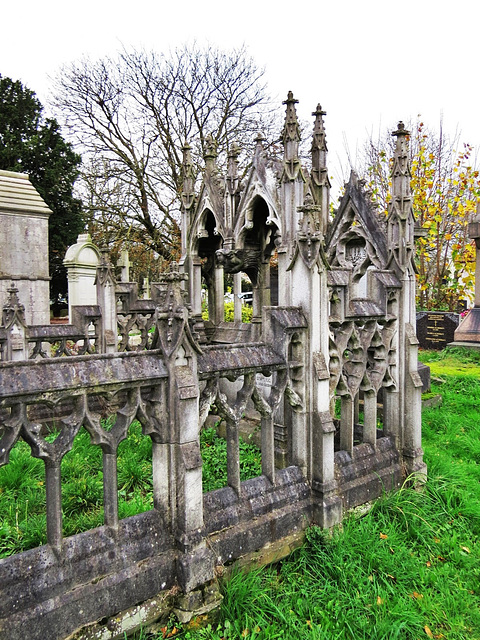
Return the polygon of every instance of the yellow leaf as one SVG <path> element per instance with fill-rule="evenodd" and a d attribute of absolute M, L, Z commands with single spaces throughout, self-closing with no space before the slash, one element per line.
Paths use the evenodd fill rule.
<path fill-rule="evenodd" d="M 379 596 L 377 596 L 377 600 L 376 602 L 377 606 L 379 606 L 383 604 L 384 604 L 384 600 Z"/>
<path fill-rule="evenodd" d="M 470 549 L 468 547 L 464 546 L 462 546 L 461 549 L 467 553 L 470 553 Z"/>
<path fill-rule="evenodd" d="M 388 535 L 381 533 L 380 534 L 380 539 L 383 539 L 384 540 L 388 538 Z"/>
<path fill-rule="evenodd" d="M 434 637 L 433 634 L 430 629 L 426 624 L 424 627 L 425 632 L 429 638 L 433 638 Z"/>
<path fill-rule="evenodd" d="M 426 565 L 427 567 L 431 567 L 431 562 L 429 561 L 427 561 Z"/>
<path fill-rule="evenodd" d="M 247 628 L 245 628 L 242 632 L 241 636 L 244 638 L 249 634 L 249 629 Z"/>
<path fill-rule="evenodd" d="M 423 595 L 415 591 L 409 596 L 415 599 L 422 599 L 423 597 Z"/>

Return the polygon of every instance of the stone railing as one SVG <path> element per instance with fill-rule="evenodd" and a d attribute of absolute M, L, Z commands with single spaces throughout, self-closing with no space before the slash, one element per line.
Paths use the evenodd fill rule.
<path fill-rule="evenodd" d="M 58 327 L 26 327 L 22 322 L 21 306 L 12 287 L 8 314 L 5 308 L 1 337 L 7 354 L 16 352 L 11 343 L 12 327 L 22 336 L 24 349 L 33 344 L 32 358 L 0 362 L 0 464 L 5 465 L 19 439 L 29 444 L 32 456 L 44 462 L 46 501 L 46 545 L 0 560 L 0 636 L 8 632 L 8 638 L 63 638 L 96 620 L 105 619 L 140 602 L 146 602 L 176 585 L 185 593 L 199 590 L 196 598 L 205 609 L 216 603 L 206 586 L 214 582 L 214 566 L 232 560 L 304 529 L 311 522 L 312 496 L 306 480 L 308 463 L 304 349 L 292 349 L 292 344 L 307 343 L 307 325 L 299 309 L 265 310 L 265 326 L 270 336 L 256 343 L 199 347 L 191 330 L 181 288 L 182 275 L 173 270 L 164 283 L 155 308 L 138 310 L 155 316 L 148 350 L 117 353 L 90 353 L 89 345 L 108 344 L 99 307 L 75 308 L 75 324 Z M 83 427 L 102 452 L 104 525 L 64 539 L 62 509 L 62 462 Z M 136 419 L 152 443 L 153 510 L 121 520 L 118 511 L 118 448 Z M 227 427 L 227 487 L 207 494 L 202 494 L 202 462 L 198 435 L 213 403 Z M 240 483 L 239 442 L 240 422 L 248 404 L 258 412 L 261 437 L 262 476 Z M 289 466 L 280 469 L 276 463 L 277 448 L 274 415 L 284 397 L 289 401 L 291 419 L 282 427 L 289 436 Z M 84 355 L 74 355 L 68 341 L 84 342 Z M 259 386 L 258 379 L 273 379 L 268 394 Z M 62 357 L 55 357 L 53 346 L 64 340 Z"/>
<path fill-rule="evenodd" d="M 26 327 L 15 287 L 11 286 L 0 329 L 0 465 L 8 465 L 10 454 L 21 439 L 29 446 L 32 456 L 43 461 L 46 502 L 46 544 L 0 560 L 0 637 L 19 638 L 114 638 L 160 615 L 158 595 L 163 593 L 180 618 L 216 606 L 214 568 L 275 544 L 285 550 L 311 522 L 328 527 L 341 520 L 342 510 L 371 500 L 402 481 L 402 463 L 393 428 L 376 441 L 370 430 L 364 443 L 354 447 L 351 425 L 340 421 L 340 438 L 345 450 L 335 452 L 335 425 L 329 411 L 312 411 L 313 398 L 332 375 L 321 353 L 309 353 L 311 329 L 300 307 L 264 307 L 259 341 L 241 343 L 199 344 L 184 296 L 184 277 L 175 265 L 159 284 L 152 286 L 152 300 L 139 300 L 135 284 L 116 284 L 105 261 L 97 271 L 98 305 L 72 307 L 71 325 Z M 62 508 L 62 462 L 77 440 L 82 429 L 102 454 L 103 525 L 65 538 Z M 119 446 L 138 420 L 145 438 L 151 438 L 152 510 L 121 519 L 118 500 Z M 227 487 L 203 494 L 200 432 L 211 410 L 225 426 L 227 449 Z M 245 413 L 256 414 L 261 452 L 261 476 L 242 482 L 240 476 L 239 437 Z M 129 609 L 142 602 L 134 616 Z M 192 594 L 174 599 L 173 593 Z"/>

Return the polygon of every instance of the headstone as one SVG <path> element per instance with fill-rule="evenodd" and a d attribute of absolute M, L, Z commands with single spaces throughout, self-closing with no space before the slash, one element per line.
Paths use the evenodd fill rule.
<path fill-rule="evenodd" d="M 442 350 L 453 341 L 455 332 L 459 323 L 459 318 L 458 314 L 447 312 L 425 311 L 417 313 L 416 328 L 420 348 L 436 350 Z"/>
<path fill-rule="evenodd" d="M 72 319 L 71 307 L 82 305 L 93 305 L 97 304 L 97 289 L 95 283 L 97 268 L 100 261 L 100 253 L 97 247 L 93 244 L 90 236 L 87 232 L 79 235 L 76 243 L 68 248 L 63 262 L 67 269 L 68 283 L 69 309 L 69 318 Z"/>

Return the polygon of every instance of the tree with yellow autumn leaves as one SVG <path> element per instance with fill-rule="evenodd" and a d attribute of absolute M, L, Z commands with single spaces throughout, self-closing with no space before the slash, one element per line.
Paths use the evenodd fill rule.
<path fill-rule="evenodd" d="M 475 246 L 468 236 L 468 224 L 475 212 L 477 201 L 480 197 L 480 177 L 475 160 L 473 147 L 468 144 L 460 144 L 459 135 L 451 139 L 441 130 L 435 133 L 419 121 L 407 127 L 411 130 L 410 140 L 413 204 L 417 224 L 421 231 L 417 247 L 417 303 L 419 308 L 456 311 L 471 300 L 473 293 L 475 270 Z M 385 136 L 377 141 L 368 140 L 358 174 L 364 177 L 382 216 L 386 215 L 389 195 L 390 173 L 389 158 L 393 157 L 393 145 L 390 136 Z"/>

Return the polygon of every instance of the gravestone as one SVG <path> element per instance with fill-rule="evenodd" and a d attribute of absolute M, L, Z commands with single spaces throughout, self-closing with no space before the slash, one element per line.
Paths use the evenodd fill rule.
<path fill-rule="evenodd" d="M 97 268 L 100 262 L 100 253 L 97 247 L 92 243 L 91 236 L 87 233 L 83 233 L 78 236 L 76 243 L 68 248 L 63 262 L 67 269 L 68 285 L 69 318 L 72 318 L 71 306 L 93 305 L 97 304 L 97 291 L 95 283 Z"/>
<path fill-rule="evenodd" d="M 448 312 L 424 311 L 417 313 L 416 325 L 417 335 L 419 342 L 419 346 L 424 349 L 441 350 L 453 341 L 455 332 L 459 323 L 459 318 L 458 314 Z"/>

